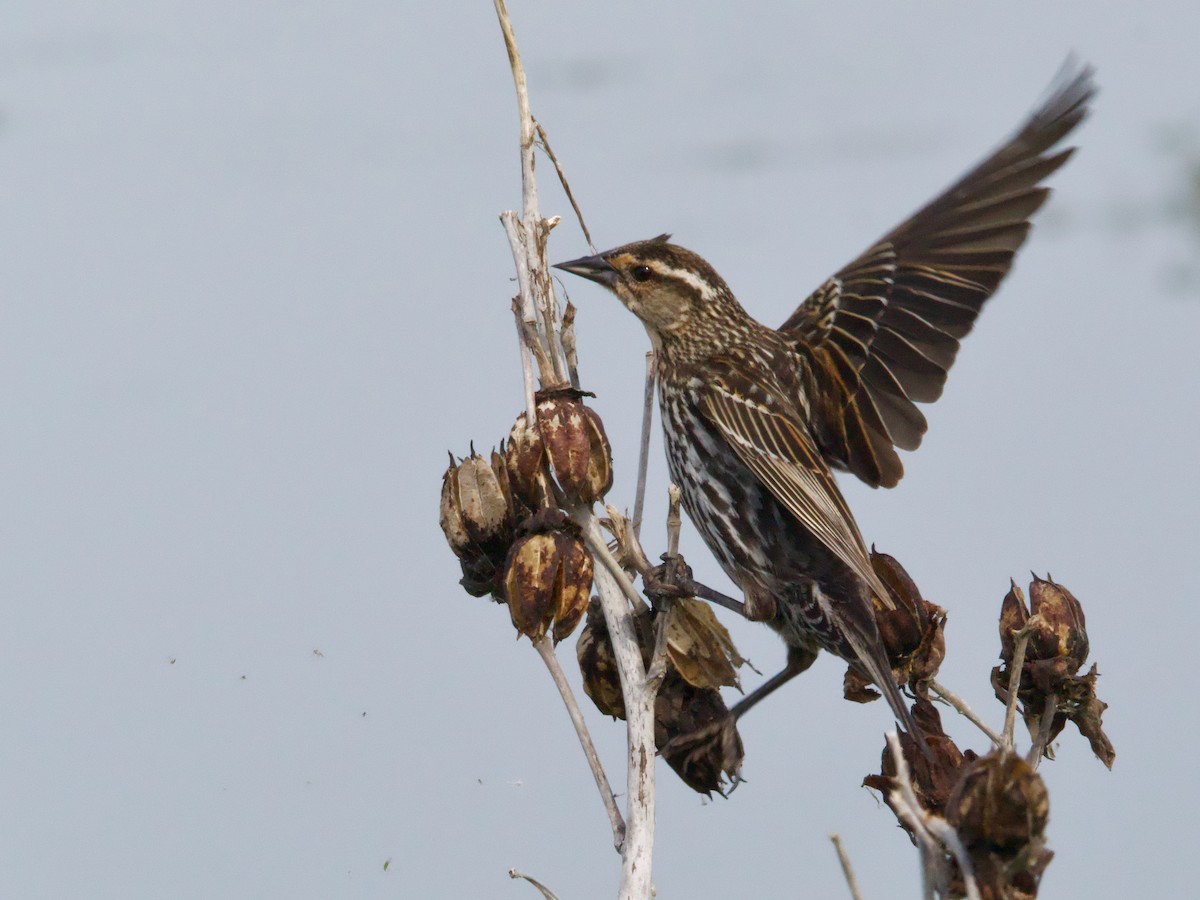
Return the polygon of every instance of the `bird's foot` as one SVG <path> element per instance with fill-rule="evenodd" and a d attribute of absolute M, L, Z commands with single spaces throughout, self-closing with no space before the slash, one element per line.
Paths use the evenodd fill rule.
<path fill-rule="evenodd" d="M 646 595 L 656 607 L 661 605 L 662 600 L 694 596 L 692 571 L 681 555 L 662 554 L 663 564 L 652 568 L 643 573 L 643 584 Z"/>

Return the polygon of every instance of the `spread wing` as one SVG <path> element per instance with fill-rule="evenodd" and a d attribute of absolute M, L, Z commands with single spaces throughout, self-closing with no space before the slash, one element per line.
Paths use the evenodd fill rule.
<path fill-rule="evenodd" d="M 1002 281 L 1030 230 L 1029 218 L 1045 202 L 1050 190 L 1039 184 L 1068 160 L 1074 148 L 1051 153 L 1051 149 L 1084 118 L 1094 91 L 1091 68 L 1061 74 L 1048 98 L 1011 139 L 960 180 L 827 281 L 802 304 L 780 329 L 796 351 L 805 356 L 814 435 L 825 458 L 873 486 L 894 487 L 904 472 L 895 448 L 914 450 L 926 431 L 926 420 L 914 404 L 933 402 L 939 397 L 962 338 L 970 331 L 983 305 Z"/>
<path fill-rule="evenodd" d="M 713 423 L 743 461 L 780 502 L 818 539 L 870 587 L 885 604 L 891 605 L 891 596 L 880 583 L 872 568 L 863 539 L 829 468 L 821 458 L 812 439 L 796 419 L 796 413 L 762 392 L 738 389 L 736 375 L 715 377 L 701 388 L 700 407 L 704 415 Z"/>

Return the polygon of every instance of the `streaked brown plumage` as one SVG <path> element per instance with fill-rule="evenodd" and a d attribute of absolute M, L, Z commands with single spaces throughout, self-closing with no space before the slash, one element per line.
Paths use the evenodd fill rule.
<path fill-rule="evenodd" d="M 897 716 L 911 727 L 911 717 L 892 679 L 873 616 L 871 594 L 892 605 L 872 569 L 864 541 L 833 477 L 831 467 L 848 470 L 872 486 L 894 487 L 904 471 L 895 448 L 913 450 L 920 444 L 927 423 L 915 404 L 937 400 L 960 344 L 1029 233 L 1029 219 L 1049 194 L 1040 183 L 1068 159 L 1073 150 L 1050 151 L 1083 119 L 1094 91 L 1089 68 L 1064 77 L 1018 133 L 987 159 L 818 288 L 777 331 L 748 316 L 720 276 L 698 255 L 668 242 L 667 235 L 558 265 L 607 287 L 644 322 L 656 352 L 659 396 L 671 478 L 683 489 L 683 506 L 728 575 L 744 591 L 746 617 L 770 623 L 788 643 L 791 674 L 806 668 L 820 647 L 864 668 L 883 690 Z"/>

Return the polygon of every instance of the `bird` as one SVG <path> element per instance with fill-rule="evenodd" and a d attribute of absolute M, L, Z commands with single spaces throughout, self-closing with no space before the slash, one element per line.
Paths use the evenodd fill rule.
<path fill-rule="evenodd" d="M 920 734 L 893 676 L 875 621 L 872 597 L 889 609 L 895 604 L 872 567 L 866 544 L 832 471 L 847 471 L 872 487 L 894 487 L 904 472 L 897 450 L 916 450 L 928 426 L 918 406 L 938 400 L 963 338 L 1006 275 L 1031 229 L 1030 220 L 1051 192 L 1043 182 L 1070 159 L 1075 148 L 1058 149 L 1060 143 L 1086 116 L 1095 91 L 1092 68 L 1068 62 L 1034 112 L 988 157 L 815 289 L 777 329 L 754 320 L 710 263 L 663 235 L 555 265 L 609 289 L 646 327 L 654 354 L 657 391 L 670 478 L 682 491 L 682 506 L 726 574 L 745 596 L 738 607 L 746 618 L 771 625 L 788 647 L 787 667 L 735 707 L 743 710 L 810 665 L 822 649 L 864 670 L 881 690 L 899 723 Z"/>

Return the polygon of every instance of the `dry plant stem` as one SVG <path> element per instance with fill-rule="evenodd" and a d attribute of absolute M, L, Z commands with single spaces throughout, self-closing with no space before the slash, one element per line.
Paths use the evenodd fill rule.
<path fill-rule="evenodd" d="M 680 505 L 681 501 L 681 490 L 676 484 L 670 484 L 668 490 L 669 504 L 667 522 L 668 547 L 667 552 L 670 557 L 677 557 L 678 553 L 681 525 Z"/>
<path fill-rule="evenodd" d="M 618 664 L 627 714 L 628 764 L 626 835 L 622 852 L 622 875 L 618 897 L 622 900 L 650 900 L 652 893 L 651 870 L 655 800 L 654 781 L 655 758 L 652 696 L 644 688 L 645 673 L 633 626 L 630 602 L 642 602 L 609 551 L 590 508 L 578 506 L 568 511 L 582 528 L 594 558 L 599 560 L 594 579 Z M 520 54 L 504 0 L 493 0 L 510 60 L 521 123 L 521 147 L 523 219 L 512 212 L 501 214 L 513 251 L 519 281 L 523 323 L 539 327 L 538 342 L 551 360 L 551 370 L 539 372 L 542 383 L 566 384 L 566 356 L 556 325 L 556 311 L 545 251 L 546 236 L 557 220 L 543 220 L 539 214 L 534 169 L 534 129 Z"/>
<path fill-rule="evenodd" d="M 656 695 L 666 674 L 667 668 L 667 618 L 673 609 L 670 598 L 665 598 L 662 602 L 663 612 L 656 633 L 656 638 L 650 666 L 647 672 L 645 684 L 647 689 Z"/>
<path fill-rule="evenodd" d="M 544 251 L 546 237 L 557 220 L 546 222 L 540 215 L 534 171 L 534 123 L 529 104 L 527 85 L 519 50 L 504 0 L 493 0 L 504 36 L 517 96 L 520 125 L 520 154 L 521 158 L 523 210 L 520 219 L 512 210 L 501 214 L 513 251 L 521 294 L 523 321 L 536 324 L 540 315 L 541 323 L 539 336 L 543 347 L 552 360 L 551 371 L 541 371 L 543 383 L 548 376 L 557 384 L 567 384 L 565 356 L 555 330 L 555 311 Z"/>
<path fill-rule="evenodd" d="M 672 597 L 663 597 L 660 601 L 660 612 L 654 650 L 647 678 L 647 687 L 656 693 L 666 673 L 668 643 L 667 638 L 669 625 L 674 609 Z M 680 510 L 681 492 L 677 485 L 671 484 L 668 491 L 669 501 L 667 525 L 668 558 L 675 558 L 678 554 L 679 534 L 681 525 Z"/>
<path fill-rule="evenodd" d="M 983 900 L 975 878 L 970 858 L 956 831 L 946 820 L 936 816 L 929 816 L 926 820 L 926 824 L 933 836 L 945 846 L 954 857 L 958 864 L 964 880 L 968 900 Z"/>
<path fill-rule="evenodd" d="M 520 346 L 527 420 L 527 425 L 531 428 L 535 428 L 537 424 L 536 415 L 536 394 L 531 347 L 536 346 L 531 340 L 529 332 L 532 328 L 522 317 L 519 298 L 514 298 L 513 309 L 515 315 Z M 532 339 L 536 342 L 536 330 Z"/>
<path fill-rule="evenodd" d="M 637 482 L 633 515 L 633 535 L 639 538 L 643 516 L 648 467 L 648 460 L 653 414 L 653 406 L 656 377 L 655 358 L 653 351 L 646 353 L 646 369 L 643 412 L 640 442 Z"/>
<path fill-rule="evenodd" d="M 628 576 L 610 551 L 591 513 L 586 511 L 584 515 L 575 514 L 571 517 L 582 529 L 587 546 L 601 566 L 607 569 L 628 601 L 636 608 L 645 608 L 645 602 Z"/>
<path fill-rule="evenodd" d="M 1011 666 L 1003 734 L 1005 749 L 1012 753 L 1015 749 L 1014 728 L 1021 674 L 1026 654 L 1029 639 L 1036 625 L 1041 623 L 1040 617 L 1034 616 L 1029 619 L 1023 627 L 1014 633 L 1014 651 Z"/>
<path fill-rule="evenodd" d="M 606 511 L 609 517 L 610 529 L 614 536 L 618 549 L 623 557 L 622 561 L 625 569 L 642 574 L 651 568 L 648 558 L 637 536 L 632 531 L 632 523 L 613 506 L 607 504 Z M 638 610 L 646 609 L 645 604 L 640 604 Z"/>
<path fill-rule="evenodd" d="M 647 681 L 656 693 L 666 672 L 667 648 L 667 633 L 673 610 L 672 598 L 665 597 L 660 600 L 661 612 L 659 619 L 654 652 Z M 681 526 L 680 508 L 681 492 L 677 485 L 671 484 L 668 490 L 669 503 L 667 521 L 667 530 L 668 558 L 672 559 L 678 556 L 679 535 Z"/>
<path fill-rule="evenodd" d="M 852 900 L 863 900 L 850 859 L 843 845 L 840 835 L 834 833 L 829 836 L 835 847 L 851 896 Z"/>
<path fill-rule="evenodd" d="M 535 887 L 542 895 L 545 900 L 558 900 L 557 896 L 548 888 L 537 880 L 513 868 L 507 871 L 510 878 L 516 880 L 518 879 L 526 881 Z"/>
<path fill-rule="evenodd" d="M 651 870 L 655 808 L 654 692 L 646 687 L 646 675 L 636 637 L 628 593 L 636 594 L 620 566 L 609 552 L 596 520 L 587 512 L 575 516 L 593 553 L 603 563 L 595 569 L 594 581 L 613 645 L 626 709 L 628 762 L 628 796 L 626 840 L 623 849 L 623 876 L 619 895 L 622 900 L 649 900 L 652 895 Z"/>
<path fill-rule="evenodd" d="M 603 768 L 580 709 L 555 653 L 552 642 L 546 636 L 532 643 L 546 666 L 565 704 L 599 791 L 613 830 L 614 846 L 621 852 L 625 837 L 625 824 L 616 804 L 614 795 Z"/>
<path fill-rule="evenodd" d="M 1039 723 L 1038 733 L 1030 750 L 1026 761 L 1036 772 L 1047 746 L 1057 710 L 1058 699 L 1056 694 L 1051 693 L 1047 698 L 1045 707 Z"/>
<path fill-rule="evenodd" d="M 958 863 L 965 884 L 968 900 L 982 900 L 969 858 L 954 829 L 941 817 L 929 814 L 922 806 L 912 786 L 910 773 L 896 731 L 887 732 L 886 739 L 896 768 L 895 785 L 889 795 L 898 816 L 908 824 L 917 840 L 921 852 L 923 887 L 927 900 L 933 900 L 939 892 L 944 896 L 948 879 L 943 847 L 953 855 Z"/>
<path fill-rule="evenodd" d="M 581 386 L 578 374 L 578 364 L 574 325 L 576 308 L 568 301 L 565 308 L 562 320 L 562 329 L 561 336 L 566 358 L 569 378 L 572 388 L 579 391 Z"/>
<path fill-rule="evenodd" d="M 585 223 L 581 210 L 574 197 L 562 167 L 550 146 L 546 133 L 539 122 L 535 118 L 534 122 L 540 145 L 554 166 L 565 193 L 575 213 L 586 241 L 593 255 L 596 251 L 590 233 Z"/>
<path fill-rule="evenodd" d="M 993 743 L 997 748 L 1005 746 L 1004 739 L 988 726 L 969 706 L 964 699 L 955 694 L 935 679 L 931 679 L 928 686 L 941 698 L 980 729 Z"/>

